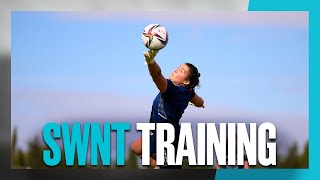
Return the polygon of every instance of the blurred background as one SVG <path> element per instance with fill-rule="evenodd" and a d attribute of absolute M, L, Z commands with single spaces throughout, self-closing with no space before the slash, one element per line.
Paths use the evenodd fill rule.
<path fill-rule="evenodd" d="M 166 77 L 177 67 L 184 62 L 190 62 L 197 66 L 201 74 L 201 88 L 195 91 L 205 99 L 206 109 L 188 107 L 180 122 L 191 122 L 194 126 L 199 122 L 234 122 L 255 123 L 272 122 L 277 128 L 278 162 L 276 168 L 308 168 L 308 14 L 301 12 L 280 12 L 276 13 L 256 12 L 172 12 L 156 11 L 149 12 L 13 12 L 11 18 L 11 168 L 46 168 L 42 161 L 41 153 L 45 147 L 41 136 L 42 127 L 49 122 L 117 122 L 131 122 L 131 131 L 126 136 L 126 155 L 127 161 L 125 168 L 143 168 L 140 161 L 129 150 L 130 144 L 140 136 L 140 132 L 134 131 L 136 122 L 148 122 L 153 99 L 158 92 L 149 75 L 142 53 L 147 50 L 141 42 L 141 34 L 144 27 L 151 23 L 160 23 L 165 26 L 169 34 L 169 41 L 167 46 L 159 52 L 156 59 Z M 186 161 L 183 168 L 214 168 L 212 167 L 189 167 Z M 113 144 L 112 156 L 115 161 L 115 144 Z M 121 168 L 114 165 L 106 168 Z M 58 167 L 65 167 L 62 161 Z M 262 168 L 260 165 L 252 168 Z"/>
<path fill-rule="evenodd" d="M 147 0 L 119 0 L 115 1 L 111 0 L 93 0 L 89 1 L 85 0 L 54 1 L 48 0 L 30 0 L 22 1 L 0 0 L 0 75 L 0 118 L 1 122 L 0 131 L 1 136 L 0 141 L 0 155 L 2 159 L 0 167 L 5 168 L 10 168 L 12 164 L 15 168 L 17 165 L 12 163 L 12 159 L 16 158 L 16 151 L 11 151 L 15 146 L 15 134 L 13 130 L 15 127 L 11 128 L 11 12 L 14 11 L 108 11 L 157 11 L 241 11 L 247 11 L 249 0 L 231 0 L 227 1 L 213 0 L 186 0 L 182 1 L 178 0 L 165 0 L 161 1 Z M 185 172 L 182 174 L 176 171 L 168 172 L 162 174 L 158 172 L 156 178 L 152 172 L 147 172 L 143 171 L 142 177 L 146 178 L 161 179 L 174 175 L 191 179 L 196 175 L 197 178 L 202 177 L 202 179 L 214 177 L 212 171 L 199 173 L 193 173 L 193 170 L 189 173 Z M 53 173 L 40 171 L 34 174 L 30 172 L 20 171 L 15 171 L 15 173 L 10 173 L 10 177 L 14 176 L 20 179 L 34 179 L 39 177 L 49 179 L 53 179 L 58 176 L 59 178 L 68 177 L 65 171 L 61 177 L 58 170 Z M 118 178 L 123 177 L 123 172 L 127 175 L 134 177 L 140 176 L 137 171 L 112 171 L 112 173 L 104 173 L 104 171 L 93 171 L 95 178 Z M 88 170 L 81 173 L 75 173 L 82 177 L 92 177 L 93 174 L 88 174 Z M 18 156 L 26 162 L 31 162 L 33 157 Z M 74 173 L 70 173 L 70 177 L 74 178 Z M 18 135 L 20 141 L 21 134 Z M 31 166 L 22 166 L 26 168 Z"/>

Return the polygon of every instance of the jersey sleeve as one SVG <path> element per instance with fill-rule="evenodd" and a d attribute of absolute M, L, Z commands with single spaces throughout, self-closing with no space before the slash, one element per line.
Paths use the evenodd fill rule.
<path fill-rule="evenodd" d="M 167 79 L 166 78 L 167 82 L 167 89 L 162 94 L 164 98 L 169 98 L 175 94 L 177 93 L 177 88 L 173 83 L 171 80 Z"/>
<path fill-rule="evenodd" d="M 193 92 L 195 91 L 191 92 L 190 96 L 190 100 L 195 96 L 195 92 Z"/>

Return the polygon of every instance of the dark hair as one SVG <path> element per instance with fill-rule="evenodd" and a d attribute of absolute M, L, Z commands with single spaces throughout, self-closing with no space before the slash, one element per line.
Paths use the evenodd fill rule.
<path fill-rule="evenodd" d="M 185 63 L 189 68 L 189 72 L 188 79 L 190 82 L 186 87 L 188 88 L 190 92 L 193 92 L 195 89 L 195 87 L 200 87 L 200 80 L 199 82 L 200 72 L 199 74 L 198 70 L 193 64 L 189 63 Z"/>

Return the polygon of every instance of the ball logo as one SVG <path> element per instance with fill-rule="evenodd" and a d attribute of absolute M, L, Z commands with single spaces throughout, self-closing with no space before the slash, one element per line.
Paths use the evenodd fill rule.
<path fill-rule="evenodd" d="M 152 50 L 159 50 L 165 47 L 168 41 L 168 34 L 166 30 L 162 25 L 158 24 L 151 24 L 146 27 L 145 27 L 143 32 L 142 35 L 142 40 L 144 45 L 148 48 Z"/>

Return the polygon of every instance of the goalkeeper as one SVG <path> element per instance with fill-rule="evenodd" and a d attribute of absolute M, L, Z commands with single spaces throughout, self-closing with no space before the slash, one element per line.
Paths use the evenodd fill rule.
<path fill-rule="evenodd" d="M 177 152 L 179 135 L 180 131 L 180 126 L 179 121 L 188 105 L 191 104 L 197 107 L 204 107 L 204 102 L 202 98 L 195 93 L 195 87 L 199 86 L 199 80 L 200 74 L 195 66 L 189 63 L 182 64 L 174 71 L 173 71 L 170 76 L 168 80 L 162 75 L 161 70 L 159 66 L 155 61 L 155 57 L 158 52 L 157 50 L 149 50 L 148 52 L 144 52 L 145 60 L 148 66 L 149 72 L 155 84 L 160 91 L 153 101 L 152 109 L 150 117 L 150 123 L 169 123 L 173 125 L 175 129 L 175 139 L 173 143 Z M 156 169 L 161 168 L 181 168 L 181 166 L 168 166 L 165 161 L 165 165 L 160 167 L 156 165 L 156 131 L 151 131 L 150 136 L 150 163 L 151 167 Z M 134 153 L 141 158 L 142 154 L 142 138 L 140 138 L 133 143 L 132 142 L 131 148 Z"/>

